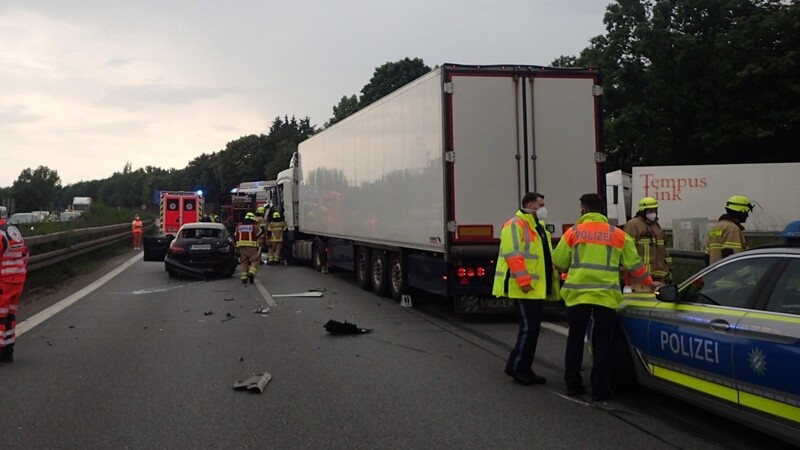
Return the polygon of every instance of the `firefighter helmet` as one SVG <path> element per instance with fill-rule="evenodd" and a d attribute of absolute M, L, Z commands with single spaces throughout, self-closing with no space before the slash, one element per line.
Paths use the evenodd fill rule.
<path fill-rule="evenodd" d="M 256 209 L 256 213 L 257 215 L 261 215 L 263 216 L 265 212 L 266 211 L 264 206 L 260 206 Z"/>
<path fill-rule="evenodd" d="M 247 220 L 251 220 L 255 221 L 256 219 L 256 218 L 255 214 L 251 212 L 247 212 L 245 215 L 244 219 Z"/>
<path fill-rule="evenodd" d="M 748 213 L 753 210 L 754 206 L 750 201 L 748 197 L 740 195 L 735 195 L 730 197 L 727 201 L 726 205 L 726 209 L 732 210 L 737 212 Z"/>
<path fill-rule="evenodd" d="M 654 209 L 659 207 L 656 199 L 651 197 L 643 197 L 640 201 L 638 205 L 638 211 L 644 211 L 650 209 Z"/>
<path fill-rule="evenodd" d="M 279 219 L 281 215 L 280 216 L 280 212 L 276 211 L 274 213 L 273 211 L 272 218 L 275 219 Z"/>

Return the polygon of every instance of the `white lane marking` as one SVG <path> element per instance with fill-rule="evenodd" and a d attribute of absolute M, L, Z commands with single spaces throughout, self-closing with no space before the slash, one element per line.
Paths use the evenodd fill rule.
<path fill-rule="evenodd" d="M 165 292 L 185 287 L 186 285 L 180 284 L 182 285 L 178 285 L 165 288 L 151 289 L 143 289 L 131 292 L 131 294 L 136 295 L 141 295 L 155 293 Z M 202 282 L 196 282 L 192 283 L 187 284 L 192 285 L 197 284 Z"/>
<path fill-rule="evenodd" d="M 564 336 L 568 336 L 568 328 L 552 323 L 546 322 L 542 322 L 541 327 L 560 334 Z"/>
<path fill-rule="evenodd" d="M 261 280 L 255 279 L 255 285 L 265 300 L 268 305 L 273 307 L 277 306 L 277 304 L 272 297 L 265 287 L 260 281 Z"/>
<path fill-rule="evenodd" d="M 70 306 L 97 289 L 115 277 L 134 264 L 142 258 L 141 254 L 138 254 L 132 258 L 94 282 L 44 310 L 22 322 L 17 324 L 16 331 L 16 335 L 20 336 Z"/>

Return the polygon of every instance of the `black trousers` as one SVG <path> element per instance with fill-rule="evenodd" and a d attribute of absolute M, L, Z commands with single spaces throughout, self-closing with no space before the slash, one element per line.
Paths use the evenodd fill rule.
<path fill-rule="evenodd" d="M 593 364 L 591 374 L 592 395 L 607 395 L 610 391 L 610 379 L 612 360 L 612 353 L 613 337 L 616 325 L 616 310 L 597 305 L 581 304 L 567 308 L 567 319 L 569 327 L 565 357 L 565 383 L 568 390 L 574 390 L 584 385 L 581 373 L 584 349 L 584 341 L 589 320 L 593 319 L 591 338 L 592 346 Z"/>
<path fill-rule="evenodd" d="M 518 372 L 527 374 L 532 372 L 532 367 L 541 326 L 542 314 L 542 300 L 514 300 L 518 321 L 518 334 L 516 344 L 509 356 L 506 367 Z"/>

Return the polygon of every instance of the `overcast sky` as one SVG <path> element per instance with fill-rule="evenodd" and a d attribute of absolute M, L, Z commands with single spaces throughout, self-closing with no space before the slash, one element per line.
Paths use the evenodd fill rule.
<path fill-rule="evenodd" d="M 341 1 L 75 0 L 0 0 L 0 144 L 3 156 L 0 173 L 0 186 L 10 186 L 23 170 L 44 165 L 59 173 L 63 184 L 109 177 L 130 161 L 134 170 L 147 166 L 182 168 L 195 157 L 224 149 L 227 143 L 246 135 L 266 133 L 275 116 L 310 117 L 312 124 L 321 125 L 332 116 L 332 108 L 345 95 L 358 94 L 378 66 L 407 57 L 420 58 L 430 67 L 446 63 L 547 65 L 560 55 L 578 55 L 592 37 L 604 33 L 602 18 L 609 0 L 463 0 Z"/>

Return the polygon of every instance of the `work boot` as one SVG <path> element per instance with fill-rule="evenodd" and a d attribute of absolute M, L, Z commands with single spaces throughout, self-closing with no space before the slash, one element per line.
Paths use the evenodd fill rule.
<path fill-rule="evenodd" d="M 250 284 L 254 284 L 254 274 L 249 274 L 248 276 L 248 280 Z"/>
<path fill-rule="evenodd" d="M 12 348 L 5 348 L 0 354 L 0 362 L 7 363 L 12 363 L 13 361 L 13 355 L 14 349 Z"/>
<path fill-rule="evenodd" d="M 246 277 L 245 277 L 241 278 L 242 285 L 243 284 L 247 284 L 248 278 Z"/>

